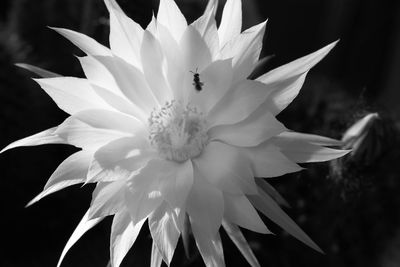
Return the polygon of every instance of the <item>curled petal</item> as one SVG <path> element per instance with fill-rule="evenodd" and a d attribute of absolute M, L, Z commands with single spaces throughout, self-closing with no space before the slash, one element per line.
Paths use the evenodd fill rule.
<path fill-rule="evenodd" d="M 102 45 L 95 40 L 91 38 L 86 35 L 67 29 L 51 27 L 49 27 L 49 28 L 54 30 L 66 38 L 76 46 L 88 55 L 96 55 L 109 56 L 112 54 L 110 49 Z"/>
<path fill-rule="evenodd" d="M 44 197 L 48 195 L 70 186 L 80 183 L 84 183 L 86 179 L 87 174 L 89 165 L 93 157 L 93 151 L 82 150 L 75 153 L 63 161 L 54 172 L 49 179 L 44 187 L 43 191 L 28 203 L 27 206 L 29 206 L 35 203 Z"/>
<path fill-rule="evenodd" d="M 2 153 L 10 149 L 23 146 L 34 146 L 48 144 L 64 144 L 67 142 L 62 138 L 54 133 L 58 127 L 54 127 L 38 133 L 27 137 L 16 141 L 10 144 L 1 150 L 0 153 Z"/>
<path fill-rule="evenodd" d="M 63 260 L 66 254 L 73 245 L 89 230 L 99 223 L 103 218 L 99 218 L 91 219 L 89 217 L 89 212 L 88 210 L 85 214 L 69 239 L 63 250 L 57 265 L 57 267 L 60 267 Z"/>

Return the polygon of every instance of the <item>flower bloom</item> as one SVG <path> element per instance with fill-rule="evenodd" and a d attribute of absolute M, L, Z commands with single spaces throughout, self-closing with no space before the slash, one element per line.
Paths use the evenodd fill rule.
<path fill-rule="evenodd" d="M 105 0 L 110 16 L 110 48 L 105 47 L 89 37 L 67 29 L 53 28 L 87 54 L 79 59 L 86 78 L 60 77 L 34 79 L 69 117 L 58 126 L 15 142 L 2 151 L 15 147 L 57 143 L 69 144 L 82 149 L 61 163 L 46 184 L 43 191 L 28 204 L 34 203 L 49 194 L 78 183 L 96 183 L 91 205 L 68 242 L 62 254 L 59 265 L 69 248 L 87 231 L 107 216 L 114 215 L 111 236 L 111 264 L 115 267 L 119 265 L 136 239 L 143 224 L 147 221 L 153 239 L 152 266 L 159 266 L 163 261 L 170 265 L 179 236 L 190 228 L 206 266 L 225 266 L 219 232 L 222 226 L 252 267 L 259 266 L 239 227 L 266 234 L 270 233 L 260 217 L 257 210 L 298 239 L 316 250 L 322 251 L 283 211 L 277 203 L 283 201 L 280 195 L 262 178 L 275 177 L 302 170 L 297 163 L 325 161 L 345 155 L 347 151 L 328 148 L 340 145 L 339 141 L 320 136 L 298 133 L 289 130 L 274 117 L 297 96 L 309 70 L 316 64 L 334 47 L 333 43 L 311 54 L 273 70 L 253 80 L 247 79 L 254 69 L 259 59 L 266 21 L 241 32 L 241 0 L 227 0 L 218 29 L 215 20 L 217 1 L 211 0 L 202 16 L 189 26 L 173 0 L 161 0 L 157 17 L 144 29 L 127 17 L 114 0 Z"/>

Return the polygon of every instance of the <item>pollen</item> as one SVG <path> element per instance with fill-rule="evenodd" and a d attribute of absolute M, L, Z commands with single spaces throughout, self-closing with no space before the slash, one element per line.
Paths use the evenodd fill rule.
<path fill-rule="evenodd" d="M 208 144 L 208 136 L 206 130 L 206 121 L 203 114 L 194 107 L 189 104 L 185 105 L 174 100 L 167 103 L 161 108 L 152 112 L 149 118 L 149 138 L 152 146 L 156 148 L 161 156 L 166 159 L 178 162 L 182 162 L 200 155 L 203 149 Z"/>

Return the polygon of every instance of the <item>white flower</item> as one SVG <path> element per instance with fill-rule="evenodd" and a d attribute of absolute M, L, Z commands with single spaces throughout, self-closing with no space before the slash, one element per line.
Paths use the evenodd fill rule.
<path fill-rule="evenodd" d="M 97 183 L 90 207 L 65 247 L 59 265 L 68 249 L 88 230 L 108 215 L 114 215 L 111 238 L 111 266 L 118 266 L 135 240 L 143 224 L 147 221 L 153 238 L 152 266 L 158 266 L 162 260 L 169 265 L 181 233 L 185 231 L 185 219 L 188 218 L 198 248 L 207 266 L 225 266 L 219 232 L 222 226 L 252 266 L 259 266 L 238 226 L 260 233 L 270 233 L 257 213 L 256 209 L 307 245 L 319 251 L 319 247 L 288 217 L 274 200 L 281 197 L 264 179 L 255 177 L 274 177 L 301 170 L 297 163 L 332 160 L 348 152 L 325 147 L 340 145 L 339 141 L 319 136 L 297 133 L 289 130 L 275 118 L 297 95 L 309 70 L 316 64 L 334 47 L 333 43 L 311 54 L 273 70 L 254 80 L 245 79 L 251 74 L 259 59 L 266 21 L 241 33 L 241 0 L 228 0 L 223 11 L 221 24 L 217 30 L 214 16 L 218 1 L 210 1 L 203 16 L 189 26 L 173 0 L 161 0 L 157 17 L 144 29 L 125 15 L 114 0 L 105 0 L 110 16 L 110 50 L 87 36 L 67 29 L 54 28 L 88 55 L 79 59 L 86 78 L 62 77 L 43 78 L 35 80 L 70 117 L 58 126 L 13 143 L 2 151 L 19 146 L 28 146 L 55 143 L 66 143 L 83 149 L 65 160 L 51 176 L 44 189 L 30 204 L 65 187 L 80 183 Z"/>

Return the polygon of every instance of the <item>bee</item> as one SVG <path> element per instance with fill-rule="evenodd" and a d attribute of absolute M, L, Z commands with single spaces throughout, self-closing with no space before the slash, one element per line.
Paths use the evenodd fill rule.
<path fill-rule="evenodd" d="M 203 87 L 204 83 L 200 81 L 200 74 L 196 71 L 198 71 L 197 67 L 195 72 L 191 71 L 189 72 L 193 73 L 193 82 L 192 84 L 197 91 L 200 92 L 202 89 L 202 85 Z"/>

